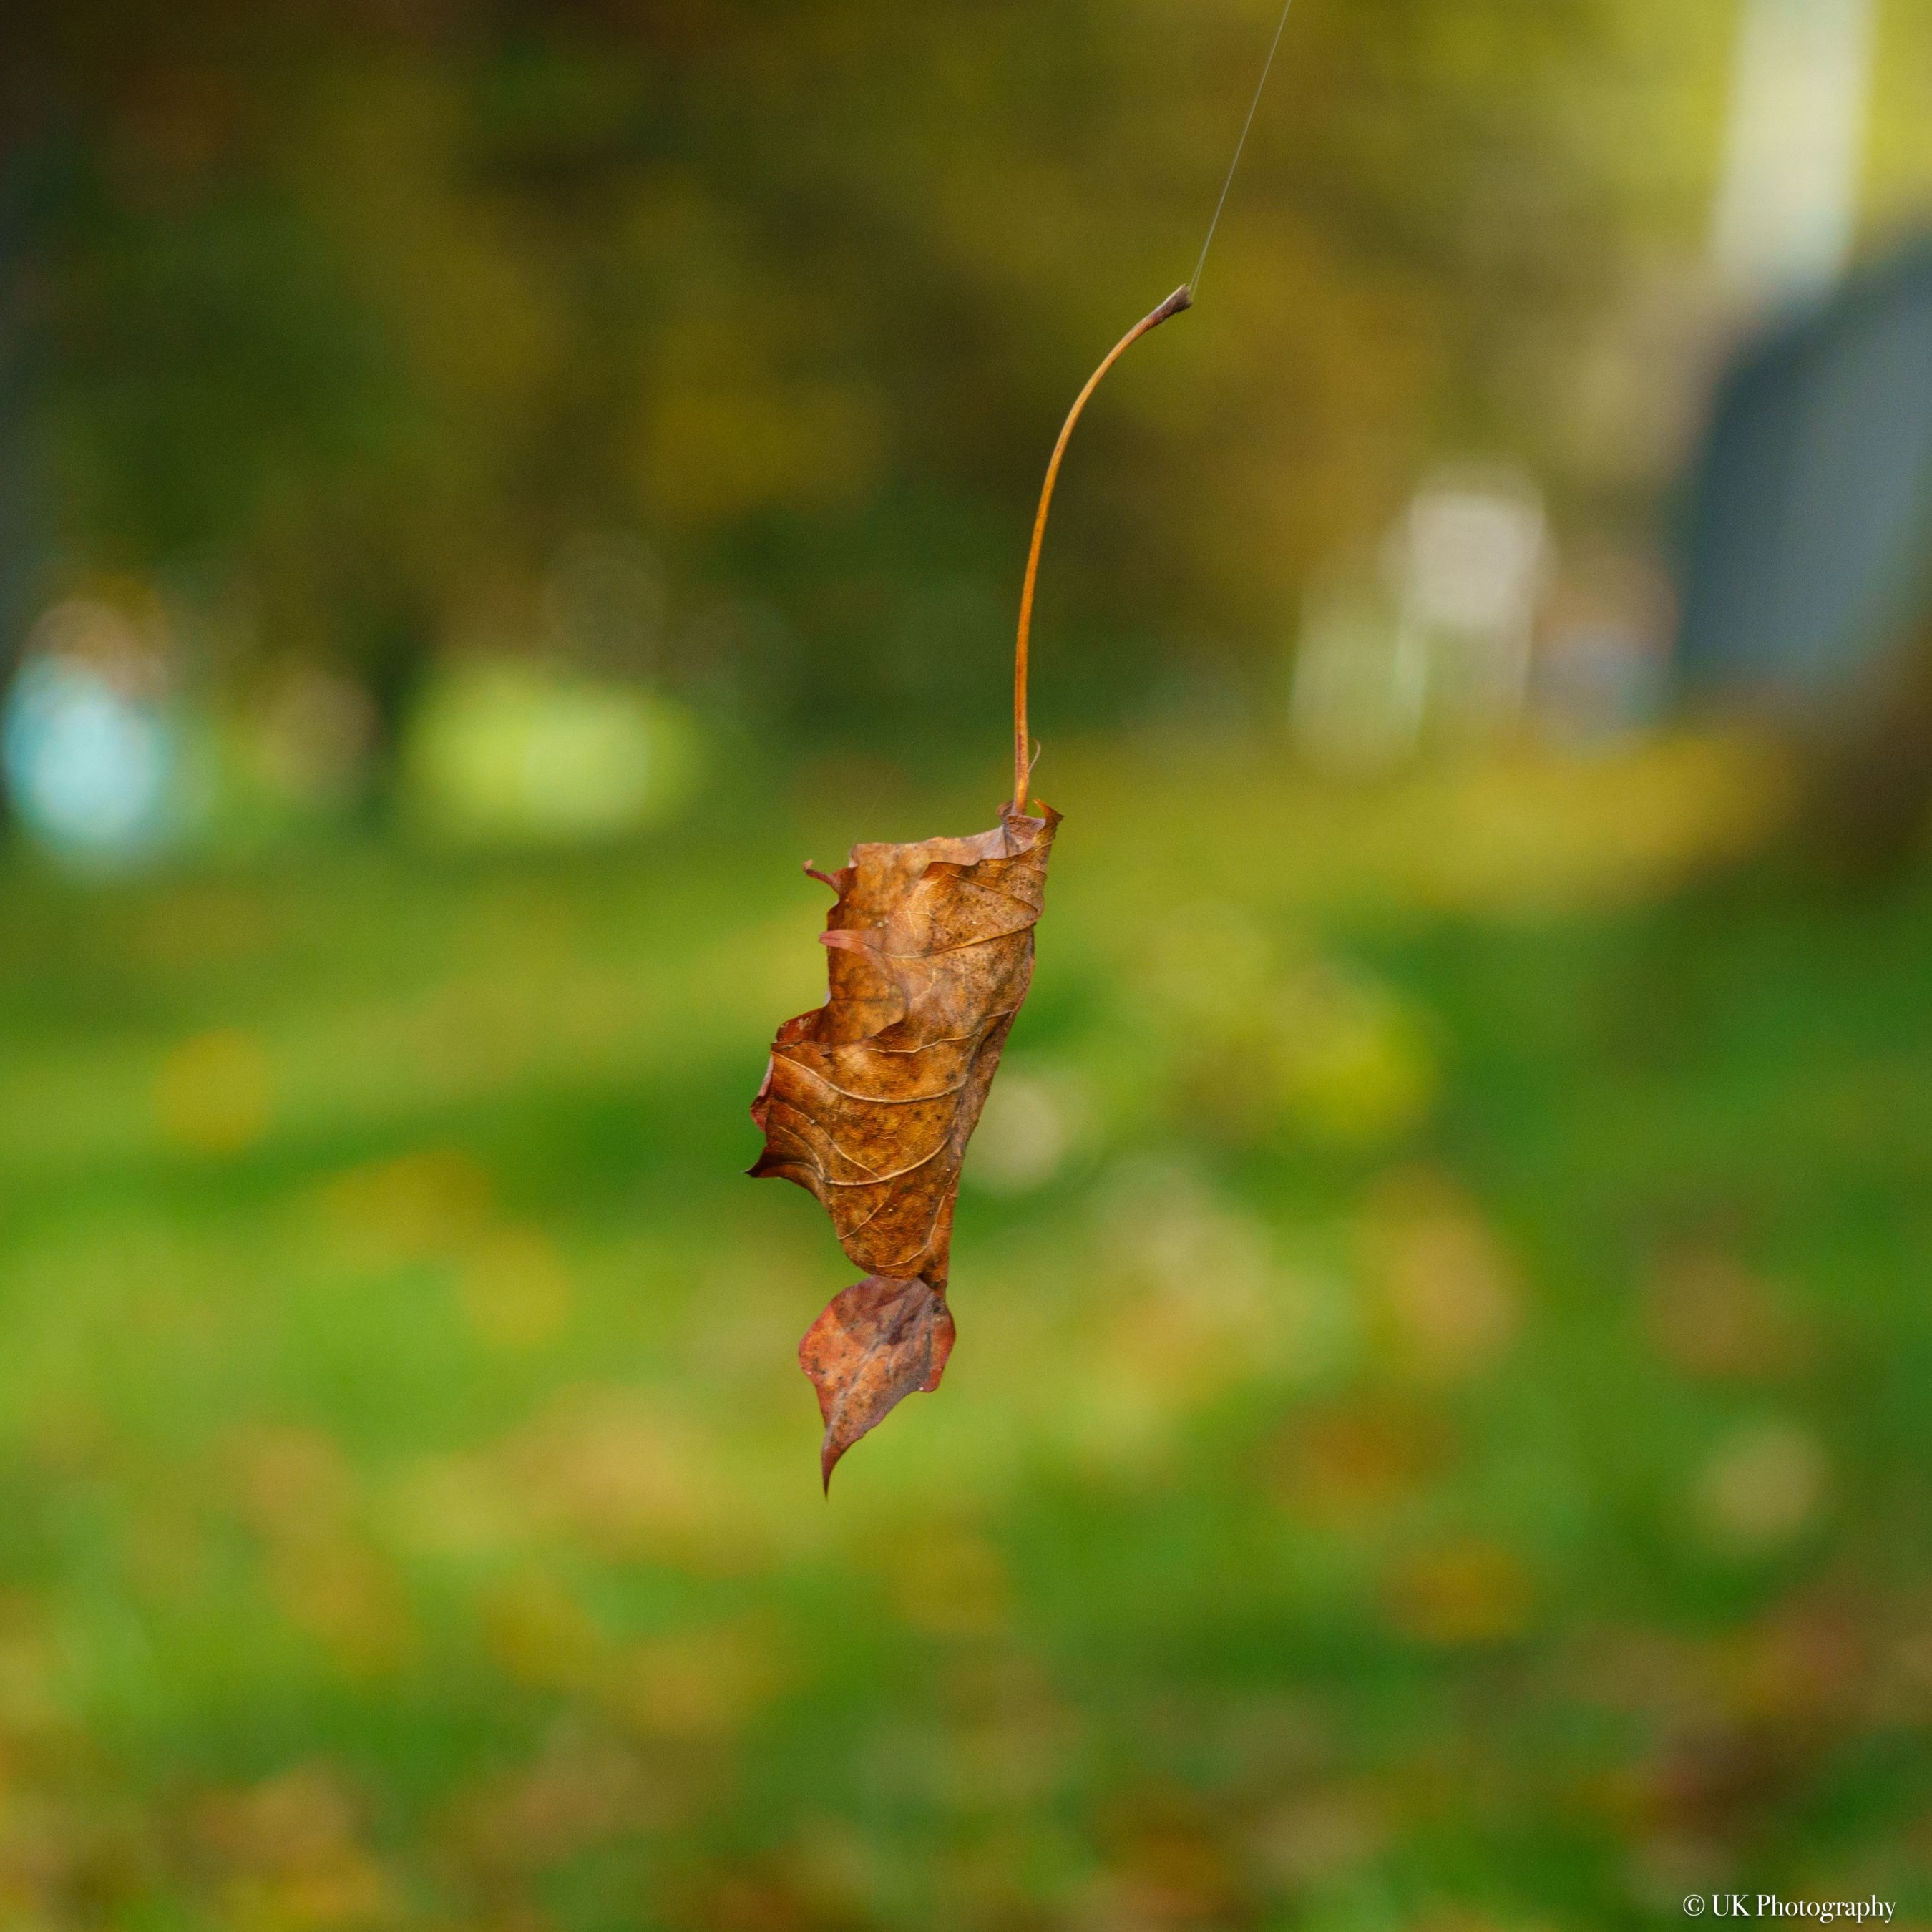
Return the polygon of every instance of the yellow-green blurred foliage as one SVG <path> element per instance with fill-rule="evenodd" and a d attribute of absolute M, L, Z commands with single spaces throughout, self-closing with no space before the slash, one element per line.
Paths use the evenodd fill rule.
<path fill-rule="evenodd" d="M 1030 496 L 1058 416 L 1102 349 L 1190 270 L 1274 16 L 1270 0 L 920 7 L 839 0 L 778 12 L 740 4 L 229 6 L 78 6 L 40 20 L 24 46 L 8 238 L 32 274 L 32 364 L 19 414 L 36 450 L 40 562 L 53 594 L 110 570 L 165 580 L 185 650 L 206 677 L 256 685 L 288 664 L 345 668 L 393 710 L 429 655 L 561 644 L 544 602 L 559 556 L 587 531 L 641 532 L 662 550 L 677 594 L 640 668 L 704 676 L 706 612 L 748 596 L 777 608 L 805 649 L 751 664 L 739 694 L 825 725 L 996 705 L 1010 580 Z M 1682 415 L 1646 320 L 1700 249 L 1724 69 L 1722 22 L 1656 0 L 1472 0 L 1455 8 L 1303 0 L 1197 314 L 1122 374 L 1090 428 L 1056 536 L 1042 676 L 1069 713 L 1154 703 L 1167 686 L 1272 662 L 1309 572 L 1378 532 L 1442 446 L 1514 454 L 1582 515 L 1621 520 L 1669 456 L 1648 425 Z"/>

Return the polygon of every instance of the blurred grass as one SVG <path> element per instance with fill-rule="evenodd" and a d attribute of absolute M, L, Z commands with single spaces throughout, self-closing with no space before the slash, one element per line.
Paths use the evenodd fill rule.
<path fill-rule="evenodd" d="M 1035 988 L 970 1167 L 955 1256 L 961 1345 L 940 1396 L 908 1406 L 816 1496 L 815 1413 L 792 1351 L 847 1270 L 809 1201 L 742 1180 L 756 1141 L 745 1113 L 775 1023 L 822 996 L 821 891 L 793 869 L 850 841 L 976 829 L 991 800 L 852 769 L 803 772 L 766 808 L 604 855 L 481 861 L 322 846 L 275 866 L 92 891 L 14 868 L 0 939 L 0 1924 L 32 1928 L 1513 1927 L 1656 1923 L 1693 1888 L 1890 1898 L 1926 1922 L 1932 1705 L 1932 1010 L 1924 998 L 1932 892 L 1832 905 L 1733 860 L 1778 809 L 1778 777 L 1745 750 L 1689 740 L 1574 765 L 1520 761 L 1365 793 L 1316 790 L 1227 749 L 1058 754 L 1042 782 L 1067 814 Z"/>

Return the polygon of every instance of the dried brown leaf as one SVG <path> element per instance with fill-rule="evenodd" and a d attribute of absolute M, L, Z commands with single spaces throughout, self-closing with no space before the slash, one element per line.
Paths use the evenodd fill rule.
<path fill-rule="evenodd" d="M 845 868 L 822 880 L 839 895 L 821 940 L 830 952 L 827 1004 L 782 1027 L 752 1115 L 766 1138 L 753 1175 L 781 1175 L 809 1190 L 827 1210 L 846 1254 L 868 1277 L 835 1298 L 801 1344 L 801 1365 L 817 1387 L 825 1425 L 821 1468 L 826 1483 L 840 1456 L 910 1393 L 937 1388 L 954 1336 L 946 1295 L 953 1211 L 964 1154 L 1033 972 L 1034 940 L 1058 815 L 1028 816 L 1009 805 L 997 830 L 975 837 L 855 846 Z"/>
<path fill-rule="evenodd" d="M 1192 287 L 1184 286 L 1127 332 L 1088 380 L 1066 419 L 1048 464 L 1022 587 L 1014 669 L 1014 794 L 995 830 L 971 838 L 858 846 L 837 875 L 806 870 L 838 894 L 824 942 L 831 951 L 828 1004 L 782 1028 L 752 1113 L 766 1141 L 753 1175 L 781 1174 L 812 1190 L 830 1214 L 845 1252 L 868 1277 L 835 1299 L 801 1344 L 800 1363 L 818 1388 L 825 1426 L 821 1466 L 826 1483 L 840 1456 L 910 1392 L 937 1388 L 954 1336 L 945 1298 L 953 1211 L 962 1164 L 1008 1034 L 1029 986 L 1048 859 L 1060 818 L 1048 808 L 1036 818 L 1024 810 L 1034 754 L 1027 713 L 1030 628 L 1041 550 L 1055 484 L 1076 424 L 1106 374 L 1136 341 L 1192 304 Z"/>
<path fill-rule="evenodd" d="M 820 1474 L 828 1490 L 832 1470 L 846 1448 L 876 1425 L 908 1394 L 936 1390 L 955 1340 L 955 1325 L 944 1294 L 920 1278 L 908 1281 L 874 1274 L 835 1297 L 803 1338 L 799 1352 L 800 1366 L 817 1388 L 824 1428 Z"/>

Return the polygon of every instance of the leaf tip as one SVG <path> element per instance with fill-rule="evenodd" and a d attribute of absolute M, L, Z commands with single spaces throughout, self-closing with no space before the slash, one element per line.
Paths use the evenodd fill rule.
<path fill-rule="evenodd" d="M 800 1347 L 800 1368 L 815 1386 L 824 1426 L 820 1457 L 822 1484 L 828 1496 L 832 1473 L 846 1451 L 910 1394 L 938 1388 L 955 1340 L 955 1326 L 942 1289 L 920 1276 L 905 1280 L 873 1275 L 836 1295 L 803 1337 Z"/>

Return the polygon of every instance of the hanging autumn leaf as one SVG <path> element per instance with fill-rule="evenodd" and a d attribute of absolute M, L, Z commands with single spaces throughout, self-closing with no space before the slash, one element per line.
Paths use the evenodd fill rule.
<path fill-rule="evenodd" d="M 1034 938 L 1058 814 L 1026 811 L 1031 752 L 1026 713 L 1029 634 L 1040 557 L 1054 488 L 1072 429 L 1101 380 L 1135 340 L 1192 303 L 1184 287 L 1132 329 L 1102 363 L 1076 402 L 1054 449 L 1035 524 L 1022 595 L 1016 661 L 1014 792 L 996 830 L 974 837 L 855 846 L 847 867 L 832 876 L 806 870 L 838 895 L 821 940 L 830 953 L 828 1004 L 782 1028 L 752 1113 L 766 1142 L 752 1175 L 785 1177 L 812 1191 L 830 1214 L 846 1255 L 866 1277 L 835 1298 L 802 1340 L 800 1364 L 816 1388 L 824 1425 L 820 1467 L 825 1484 L 844 1452 L 910 1394 L 937 1389 L 955 1339 L 946 1294 L 953 1212 L 965 1150 L 1033 974 Z"/>
<path fill-rule="evenodd" d="M 821 940 L 830 952 L 829 1003 L 782 1028 L 752 1114 L 766 1138 L 754 1175 L 780 1174 L 811 1190 L 830 1214 L 847 1256 L 868 1277 L 836 1298 L 804 1338 L 800 1364 L 817 1386 L 826 1429 L 821 1460 L 826 1482 L 842 1454 L 909 1393 L 937 1388 L 954 1336 L 946 1294 L 952 1219 L 962 1161 L 1011 1027 L 1028 988 L 1057 814 L 1029 818 L 1008 808 L 998 830 L 974 838 L 856 847 L 844 870 L 825 880 L 839 895 Z"/>

